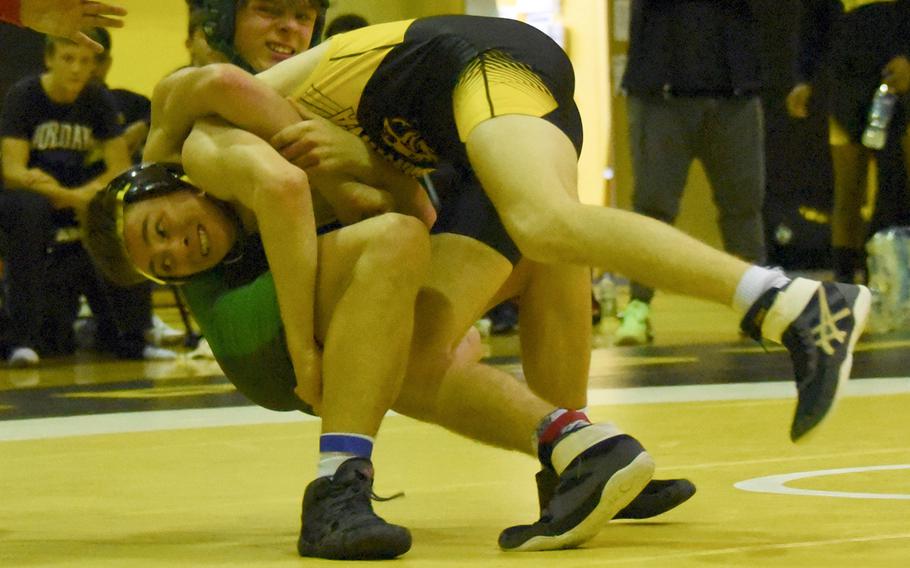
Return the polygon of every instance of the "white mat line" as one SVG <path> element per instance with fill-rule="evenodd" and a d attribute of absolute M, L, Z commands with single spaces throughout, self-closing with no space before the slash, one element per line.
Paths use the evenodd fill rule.
<path fill-rule="evenodd" d="M 603 405 L 644 404 L 707 401 L 787 399 L 794 398 L 796 393 L 795 384 L 790 381 L 775 382 L 714 384 L 710 385 L 687 385 L 652 387 L 638 387 L 615 389 L 592 389 L 589 393 L 589 405 Z M 910 392 L 910 378 L 903 377 L 852 380 L 847 383 L 844 396 L 862 396 L 896 394 Z"/>
<path fill-rule="evenodd" d="M 0 441 L 28 440 L 77 436 L 245 425 L 313 421 L 318 419 L 299 412 L 276 412 L 253 406 L 219 408 L 130 412 L 107 414 L 0 421 Z M 605 389 L 591 389 L 589 393 L 589 406 L 735 400 L 750 400 L 792 398 L 796 390 L 791 382 L 743 383 L 711 385 L 694 385 Z M 845 396 L 860 396 L 894 394 L 910 392 L 910 377 L 854 380 L 848 383 Z"/>

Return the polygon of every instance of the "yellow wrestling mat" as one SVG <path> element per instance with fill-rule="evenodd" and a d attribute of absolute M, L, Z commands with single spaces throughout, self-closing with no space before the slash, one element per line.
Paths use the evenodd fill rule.
<path fill-rule="evenodd" d="M 394 565 L 427 567 L 490 566 L 653 566 L 894 567 L 910 565 L 910 393 L 897 394 L 847 396 L 841 402 L 837 412 L 808 444 L 793 446 L 787 437 L 793 399 L 771 398 L 592 405 L 591 418 L 613 421 L 640 439 L 656 458 L 659 477 L 690 477 L 700 490 L 691 501 L 653 520 L 613 522 L 582 549 L 539 553 L 503 553 L 495 542 L 502 527 L 536 519 L 535 459 L 474 444 L 442 430 L 393 415 L 384 424 L 374 455 L 378 495 L 405 491 L 406 497 L 374 505 L 380 515 L 413 530 L 414 547 Z M 343 565 L 336 562 L 298 558 L 294 547 L 299 525 L 299 499 L 316 469 L 318 422 L 249 407 L 0 422 L 0 495 L 0 567 L 287 566 Z M 730 393 L 743 392 L 749 385 L 720 385 Z M 616 393 L 592 392 L 595 403 Z"/>

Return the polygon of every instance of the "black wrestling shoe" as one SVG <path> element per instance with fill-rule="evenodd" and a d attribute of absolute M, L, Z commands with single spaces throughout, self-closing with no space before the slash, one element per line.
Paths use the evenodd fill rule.
<path fill-rule="evenodd" d="M 833 406 L 842 385 L 848 380 L 852 364 L 854 347 L 864 328 L 870 310 L 871 296 L 867 287 L 841 283 L 820 282 L 798 277 L 782 289 L 773 289 L 764 293 L 749 310 L 741 323 L 742 330 L 751 337 L 759 341 L 763 338 L 785 345 L 790 354 L 798 392 L 798 400 L 790 435 L 793 442 L 805 440 L 808 433 L 821 423 Z"/>
<path fill-rule="evenodd" d="M 667 480 L 651 480 L 641 492 L 624 508 L 615 515 L 612 519 L 647 519 L 664 513 L 680 505 L 692 497 L 696 492 L 696 487 L 689 479 L 669 479 Z"/>
<path fill-rule="evenodd" d="M 567 435 L 553 447 L 552 462 L 558 475 L 558 481 L 544 514 L 534 524 L 514 526 L 504 530 L 499 537 L 499 546 L 505 551 L 529 551 L 558 549 L 578 546 L 596 535 L 610 519 L 631 502 L 645 487 L 653 474 L 654 464 L 650 456 L 635 439 L 620 432 L 616 427 L 609 424 L 596 424 L 579 429 Z"/>
<path fill-rule="evenodd" d="M 612 519 L 645 519 L 657 516 L 682 504 L 696 493 L 696 486 L 687 479 L 678 479 L 660 480 L 652 479 L 646 486 L 629 504 L 615 515 Z M 541 518 L 548 513 L 547 508 L 560 479 L 552 468 L 544 467 L 536 474 L 536 478 Z"/>
<path fill-rule="evenodd" d="M 353 458 L 344 462 L 333 476 L 317 478 L 308 485 L 304 496 L 302 508 L 302 528 L 298 543 L 298 551 L 301 556 L 343 560 L 365 560 L 394 558 L 408 551 L 411 546 L 411 534 L 406 528 L 388 523 L 373 512 L 371 501 L 373 478 L 373 466 L 367 458 Z"/>

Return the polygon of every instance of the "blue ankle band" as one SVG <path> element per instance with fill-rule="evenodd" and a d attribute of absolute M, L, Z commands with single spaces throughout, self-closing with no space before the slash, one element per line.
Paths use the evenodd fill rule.
<path fill-rule="evenodd" d="M 373 441 L 370 437 L 356 434 L 324 434 L 320 436 L 320 452 L 333 452 L 351 454 L 360 457 L 370 458 L 373 447 Z"/>

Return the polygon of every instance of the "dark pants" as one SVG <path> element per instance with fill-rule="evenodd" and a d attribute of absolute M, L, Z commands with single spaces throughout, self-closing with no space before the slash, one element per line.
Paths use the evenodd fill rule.
<path fill-rule="evenodd" d="M 670 224 L 676 220 L 691 164 L 696 159 L 700 160 L 713 190 L 713 199 L 719 214 L 718 222 L 725 251 L 751 262 L 764 263 L 766 256 L 762 211 L 765 191 L 764 132 L 763 109 L 759 98 L 718 98 L 700 97 L 686 98 L 642 97 L 629 95 L 628 100 L 629 131 L 634 178 L 633 206 L 635 211 Z M 648 302 L 652 299 L 653 290 L 633 281 L 630 297 Z"/>
<path fill-rule="evenodd" d="M 96 346 L 124 358 L 141 358 L 145 344 L 144 331 L 151 325 L 151 287 L 145 284 L 135 287 L 123 288 L 112 285 L 99 275 L 85 250 L 78 241 L 62 244 L 54 243 L 58 213 L 46 198 L 33 192 L 3 190 L 0 194 L 0 226 L 7 243 L 4 259 L 6 282 L 6 309 L 9 317 L 8 342 L 11 347 L 30 347 L 44 355 L 73 353 L 75 346 L 72 328 L 78 313 L 80 295 L 85 295 L 97 323 Z"/>

